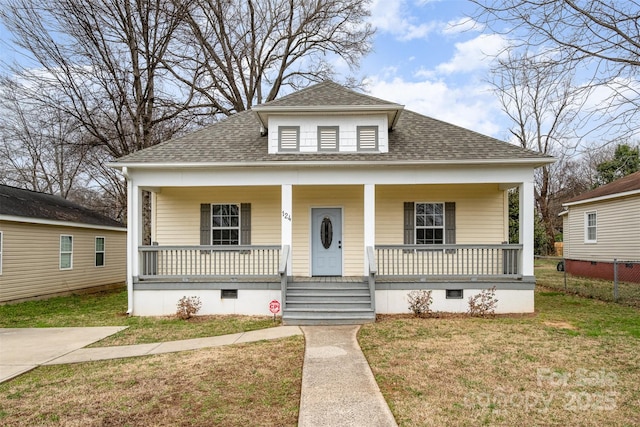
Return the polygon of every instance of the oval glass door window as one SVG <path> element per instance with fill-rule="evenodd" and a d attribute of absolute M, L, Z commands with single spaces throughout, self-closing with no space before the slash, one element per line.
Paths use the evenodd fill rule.
<path fill-rule="evenodd" d="M 324 248 L 328 250 L 331 245 L 333 236 L 332 223 L 330 217 L 324 217 L 321 223 L 320 228 L 320 232 L 321 242 Z"/>

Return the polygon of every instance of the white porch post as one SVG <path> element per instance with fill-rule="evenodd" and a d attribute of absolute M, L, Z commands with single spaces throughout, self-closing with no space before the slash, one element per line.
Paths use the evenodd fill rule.
<path fill-rule="evenodd" d="M 292 184 L 282 184 L 281 189 L 281 246 L 287 245 L 292 249 L 292 222 L 293 218 L 292 213 Z M 292 251 L 290 249 L 287 261 L 288 270 L 288 275 L 292 275 L 291 269 L 292 255 Z"/>
<path fill-rule="evenodd" d="M 142 211 L 141 204 L 142 200 L 140 188 L 134 183 L 129 174 L 128 168 L 123 168 L 123 174 L 127 181 L 127 276 L 128 314 L 134 315 L 133 298 L 133 291 L 134 277 L 138 276 L 139 272 L 139 260 L 138 247 L 142 241 Z"/>
<path fill-rule="evenodd" d="M 524 182 L 519 185 L 519 241 L 523 246 L 521 264 L 523 277 L 530 276 L 534 276 L 534 213 L 535 209 L 534 202 L 534 186 L 533 182 Z"/>
<path fill-rule="evenodd" d="M 365 276 L 369 276 L 369 265 L 366 254 L 366 248 L 369 246 L 375 247 L 375 184 L 364 184 L 364 247 L 363 249 L 365 254 L 364 261 L 364 268 Z"/>

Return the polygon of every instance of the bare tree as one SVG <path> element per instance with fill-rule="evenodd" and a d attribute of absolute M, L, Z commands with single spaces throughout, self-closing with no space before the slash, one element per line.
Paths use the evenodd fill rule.
<path fill-rule="evenodd" d="M 0 123 L 0 154 L 5 164 L 5 172 L 2 176 L 2 181 L 6 184 L 24 187 L 32 190 L 56 194 L 67 198 L 71 190 L 82 180 L 83 164 L 89 148 L 83 143 L 84 136 L 82 127 L 72 117 L 61 115 L 59 110 L 44 107 L 20 96 L 19 84 L 7 78 L 0 80 L 0 110 L 4 119 Z"/>
<path fill-rule="evenodd" d="M 491 82 L 505 112 L 514 125 L 510 131 L 520 147 L 555 156 L 558 160 L 555 164 L 543 166 L 536 171 L 536 179 L 534 193 L 537 211 L 544 225 L 547 243 L 546 252 L 552 252 L 556 232 L 555 227 L 556 217 L 560 210 L 560 206 L 557 195 L 561 193 L 563 183 L 562 174 L 566 164 L 566 156 L 574 151 L 577 139 L 575 134 L 576 118 L 586 97 L 586 89 L 573 85 L 573 71 L 543 57 L 533 57 L 526 53 L 518 54 L 511 51 L 505 58 L 498 59 L 492 71 L 493 78 Z"/>
<path fill-rule="evenodd" d="M 476 19 L 489 25 L 492 30 L 508 34 L 512 41 L 520 46 L 553 48 L 560 54 L 553 59 L 568 66 L 579 67 L 584 72 L 591 71 L 591 85 L 606 85 L 609 96 L 596 108 L 624 138 L 628 133 L 635 133 L 639 130 L 637 114 L 640 110 L 640 83 L 637 78 L 640 60 L 640 2 L 634 0 L 618 1 L 595 0 L 591 1 L 560 0 L 556 1 L 538 0 L 472 0 L 478 7 Z"/>
<path fill-rule="evenodd" d="M 299 88 L 310 82 L 326 80 L 334 75 L 333 61 L 341 60 L 353 68 L 370 49 L 373 30 L 366 20 L 369 15 L 366 0 L 196 0 L 185 17 L 188 27 L 179 33 L 185 49 L 173 53 L 165 62 L 176 78 L 199 94 L 202 103 L 214 113 L 230 114 L 248 109 L 253 105 L 274 100 L 284 86 Z"/>
<path fill-rule="evenodd" d="M 16 45 L 28 53 L 35 62 L 35 67 L 14 66 L 11 71 L 21 81 L 28 97 L 43 105 L 54 106 L 64 114 L 74 118 L 93 136 L 92 145 L 105 147 L 113 157 L 118 157 L 152 145 L 169 135 L 154 132 L 159 124 L 171 121 L 175 124 L 172 131 L 180 129 L 186 119 L 183 115 L 189 105 L 190 93 L 180 94 L 164 79 L 160 63 L 172 43 L 174 31 L 180 24 L 188 2 L 174 3 L 169 0 L 102 0 L 82 2 L 73 0 L 8 0 L 0 14 L 6 27 L 11 31 Z"/>

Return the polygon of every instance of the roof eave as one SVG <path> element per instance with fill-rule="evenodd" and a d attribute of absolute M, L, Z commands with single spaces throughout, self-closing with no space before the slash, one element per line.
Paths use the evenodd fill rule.
<path fill-rule="evenodd" d="M 271 106 L 265 105 L 252 107 L 252 109 L 264 129 L 268 129 L 268 116 L 271 114 L 284 114 L 293 113 L 297 114 L 304 113 L 354 113 L 379 113 L 389 115 L 389 130 L 393 129 L 397 123 L 401 112 L 404 110 L 404 105 L 393 103 L 389 104 L 367 105 L 341 105 L 333 106 L 329 105 L 309 106 Z"/>
<path fill-rule="evenodd" d="M 153 169 L 164 169 L 201 168 L 222 167 L 226 168 L 249 167 L 288 167 L 311 166 L 321 167 L 348 166 L 424 166 L 432 165 L 437 166 L 489 165 L 491 166 L 506 165 L 529 165 L 533 167 L 539 167 L 556 162 L 556 158 L 523 158 L 519 159 L 479 159 L 457 160 L 415 161 L 417 160 L 399 161 L 333 161 L 329 162 L 324 160 L 304 161 L 268 161 L 246 162 L 204 162 L 200 163 L 188 162 L 169 162 L 165 163 L 143 162 L 112 162 L 107 164 L 109 167 L 122 170 L 124 168 Z"/>
<path fill-rule="evenodd" d="M 583 204 L 591 203 L 608 200 L 618 198 L 626 197 L 636 195 L 640 195 L 640 189 L 633 190 L 596 197 L 594 197 L 576 201 L 564 203 L 561 206 L 566 207 L 573 206 Z"/>

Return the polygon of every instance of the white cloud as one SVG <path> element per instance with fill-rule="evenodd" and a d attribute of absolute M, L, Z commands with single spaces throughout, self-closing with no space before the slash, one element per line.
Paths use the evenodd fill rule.
<path fill-rule="evenodd" d="M 451 60 L 445 63 L 439 64 L 436 68 L 437 71 L 444 74 L 450 74 L 460 72 L 470 72 L 488 68 L 492 59 L 496 56 L 501 55 L 505 50 L 508 44 L 506 39 L 502 36 L 498 34 L 482 34 L 473 39 L 455 44 L 455 52 Z"/>
<path fill-rule="evenodd" d="M 500 138 L 505 136 L 505 128 L 500 122 L 503 117 L 496 99 L 485 86 L 473 84 L 461 87 L 452 87 L 442 80 L 406 81 L 399 77 L 391 79 L 384 79 L 376 76 L 367 80 L 367 86 L 371 95 L 405 105 L 407 109 L 488 135 Z"/>
<path fill-rule="evenodd" d="M 371 13 L 370 22 L 377 30 L 391 34 L 401 41 L 407 41 L 426 38 L 432 33 L 440 29 L 443 24 L 437 21 L 423 22 L 419 22 L 419 19 L 409 13 L 410 8 L 407 5 L 405 0 L 373 0 L 371 4 Z"/>

